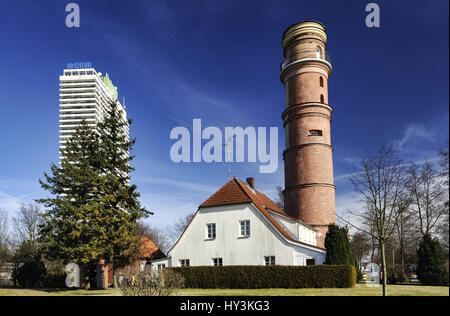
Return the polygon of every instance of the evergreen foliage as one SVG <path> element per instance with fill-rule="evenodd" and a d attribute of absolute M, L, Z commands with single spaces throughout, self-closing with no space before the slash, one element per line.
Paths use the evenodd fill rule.
<path fill-rule="evenodd" d="M 354 265 L 356 269 L 358 283 L 362 278 L 362 274 L 358 264 L 351 250 L 350 246 L 348 229 L 344 227 L 340 227 L 335 225 L 330 225 L 326 236 L 325 243 L 325 247 L 327 251 L 325 264 L 332 265 Z"/>
<path fill-rule="evenodd" d="M 11 279 L 14 283 L 15 286 L 19 286 L 25 288 L 33 288 L 40 287 L 47 273 L 46 269 L 44 264 L 36 241 L 24 241 L 16 250 L 13 256 L 13 265 L 14 267 L 12 272 Z"/>
<path fill-rule="evenodd" d="M 423 235 L 423 237 L 419 245 L 418 254 L 418 259 L 417 276 L 421 283 L 425 285 L 448 285 L 449 281 L 449 275 L 446 266 L 446 261 L 444 252 L 438 240 L 432 238 L 429 234 Z"/>
<path fill-rule="evenodd" d="M 45 206 L 44 221 L 40 228 L 40 241 L 43 251 L 49 259 L 63 259 L 65 263 L 74 262 L 86 265 L 90 270 L 89 274 L 94 275 L 93 270 L 101 260 L 117 268 L 127 264 L 137 258 L 140 245 L 137 234 L 138 220 L 151 214 L 138 201 L 139 194 L 135 185 L 130 185 L 130 173 L 134 169 L 129 165 L 134 156 L 127 156 L 135 143 L 135 139 L 129 141 L 124 122 L 121 122 L 117 103 L 113 102 L 103 121 L 93 128 L 83 121 L 61 151 L 62 159 L 59 167 L 52 163 L 51 175 L 44 173 L 45 181 L 40 180 L 40 185 L 53 196 L 37 200 Z"/>
<path fill-rule="evenodd" d="M 242 289 L 283 288 L 351 288 L 355 286 L 356 280 L 356 272 L 354 266 L 350 265 L 328 265 L 306 266 L 207 266 L 167 268 L 179 274 L 185 279 L 185 284 L 186 288 L 219 288 Z"/>

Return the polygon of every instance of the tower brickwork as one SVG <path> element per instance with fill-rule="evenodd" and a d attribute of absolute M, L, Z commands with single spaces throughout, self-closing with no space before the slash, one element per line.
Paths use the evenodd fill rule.
<path fill-rule="evenodd" d="M 292 25 L 284 32 L 282 41 L 284 58 L 281 68 L 280 78 L 285 88 L 286 107 L 282 115 L 284 123 L 286 140 L 286 148 L 283 154 L 285 166 L 285 186 L 284 195 L 286 212 L 290 215 L 301 220 L 314 227 L 318 230 L 318 245 L 323 247 L 327 230 L 327 226 L 335 223 L 335 187 L 333 181 L 333 168 L 330 126 L 331 122 L 332 108 L 328 103 L 328 79 L 332 71 L 331 61 L 326 52 L 327 35 L 324 26 L 318 22 L 306 21 Z"/>

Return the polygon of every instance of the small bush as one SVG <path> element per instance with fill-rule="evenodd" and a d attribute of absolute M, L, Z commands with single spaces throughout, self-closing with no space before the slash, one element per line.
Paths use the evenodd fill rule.
<path fill-rule="evenodd" d="M 406 274 L 402 266 L 400 265 L 389 265 L 391 266 L 387 266 L 387 283 L 390 284 L 396 284 L 401 283 L 406 281 Z"/>
<path fill-rule="evenodd" d="M 220 267 L 212 266 L 169 268 L 171 270 L 183 276 L 185 280 L 185 286 L 188 288 L 217 288 L 240 289 L 281 288 L 351 288 L 355 286 L 356 282 L 356 270 L 354 266 L 350 265 L 318 265 L 316 266 L 224 266 Z"/>
<path fill-rule="evenodd" d="M 175 294 L 178 289 L 183 288 L 184 284 L 184 278 L 179 274 L 167 269 L 160 271 L 156 271 L 152 269 L 145 269 L 142 271 L 137 267 L 132 269 L 128 269 L 119 274 L 119 286 L 123 296 L 169 296 Z"/>

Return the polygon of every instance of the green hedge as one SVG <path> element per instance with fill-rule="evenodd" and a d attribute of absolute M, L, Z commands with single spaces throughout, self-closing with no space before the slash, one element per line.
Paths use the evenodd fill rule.
<path fill-rule="evenodd" d="M 181 274 L 185 279 L 185 288 L 203 288 L 251 289 L 272 288 L 351 288 L 355 286 L 356 282 L 356 271 L 354 266 L 348 265 L 327 265 L 305 266 L 278 266 L 208 266 L 192 267 L 170 268 L 175 272 Z"/>

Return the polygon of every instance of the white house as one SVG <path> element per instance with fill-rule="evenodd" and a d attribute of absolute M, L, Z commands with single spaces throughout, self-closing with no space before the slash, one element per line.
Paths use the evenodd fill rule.
<path fill-rule="evenodd" d="M 325 260 L 326 250 L 316 246 L 316 230 L 302 222 L 289 216 L 265 195 L 255 190 L 253 178 L 247 179 L 248 184 L 233 178 L 201 205 L 189 224 L 174 246 L 169 250 L 167 258 L 152 261 L 153 268 L 189 266 L 238 265 L 304 265 L 323 264 Z"/>

